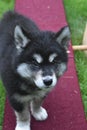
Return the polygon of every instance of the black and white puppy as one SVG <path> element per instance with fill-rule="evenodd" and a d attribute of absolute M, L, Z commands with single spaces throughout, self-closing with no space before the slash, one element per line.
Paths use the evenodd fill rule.
<path fill-rule="evenodd" d="M 56 84 L 57 83 L 57 79 L 66 71 L 68 58 L 67 53 L 68 44 L 70 39 L 70 34 L 69 27 L 67 26 L 62 28 L 59 32 L 55 33 L 50 31 L 41 31 L 36 25 L 33 21 L 15 12 L 8 11 L 4 16 L 0 22 L 0 75 L 7 92 L 9 101 L 15 112 L 17 120 L 17 124 L 15 130 L 30 130 L 30 117 L 29 108 L 31 108 L 31 112 L 33 116 L 34 116 L 36 120 L 45 120 L 48 116 L 47 112 L 46 111 L 43 107 L 41 107 L 43 100 L 46 96 Z"/>

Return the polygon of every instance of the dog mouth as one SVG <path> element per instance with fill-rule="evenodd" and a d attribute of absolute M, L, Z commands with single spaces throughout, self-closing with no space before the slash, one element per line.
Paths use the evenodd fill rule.
<path fill-rule="evenodd" d="M 55 86 L 57 82 L 57 79 L 55 74 L 54 74 L 51 76 L 49 75 L 42 77 L 41 72 L 42 74 L 41 70 L 40 72 L 38 72 L 37 76 L 35 78 L 34 82 L 37 87 L 42 89 L 43 88 L 51 88 Z"/>

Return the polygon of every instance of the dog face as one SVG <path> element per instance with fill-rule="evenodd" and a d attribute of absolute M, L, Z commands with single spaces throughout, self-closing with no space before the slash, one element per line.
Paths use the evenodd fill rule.
<path fill-rule="evenodd" d="M 27 80 L 33 84 L 37 87 L 41 89 L 48 87 L 53 87 L 56 85 L 58 77 L 60 77 L 66 71 L 67 67 L 67 53 L 68 43 L 70 38 L 70 34 L 69 29 L 67 26 L 63 28 L 58 32 L 56 33 L 45 31 L 41 31 L 36 34 L 31 36 L 31 35 L 27 33 L 24 29 L 19 26 L 16 26 L 15 28 L 14 35 L 15 43 L 18 55 L 16 60 L 18 60 L 18 63 L 16 67 L 16 70 L 19 75 L 26 80 Z"/>

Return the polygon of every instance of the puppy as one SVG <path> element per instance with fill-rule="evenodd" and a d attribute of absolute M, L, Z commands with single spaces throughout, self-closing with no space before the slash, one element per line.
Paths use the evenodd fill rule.
<path fill-rule="evenodd" d="M 15 112 L 16 118 L 16 126 L 15 130 L 30 130 L 30 119 L 31 121 L 30 115 L 29 108 L 31 109 L 31 113 L 36 120 L 42 120 L 40 121 L 47 119 L 48 115 L 46 111 L 43 107 L 41 107 L 43 100 L 49 92 L 53 89 L 56 84 L 59 77 L 63 75 L 67 68 L 68 57 L 66 52 L 68 47 L 70 38 L 70 34 L 69 27 L 67 26 L 63 27 L 60 31 L 56 33 L 49 31 L 41 31 L 36 25 L 33 21 L 25 17 L 18 13 L 9 11 L 3 17 L 0 22 L 0 75 L 4 85 L 5 86 L 9 101 L 11 105 Z"/>

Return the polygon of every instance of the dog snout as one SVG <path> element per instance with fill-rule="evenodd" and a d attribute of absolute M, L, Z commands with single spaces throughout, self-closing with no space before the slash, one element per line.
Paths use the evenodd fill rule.
<path fill-rule="evenodd" d="M 47 76 L 43 78 L 43 81 L 46 86 L 50 86 L 52 84 L 53 80 L 51 76 Z"/>

